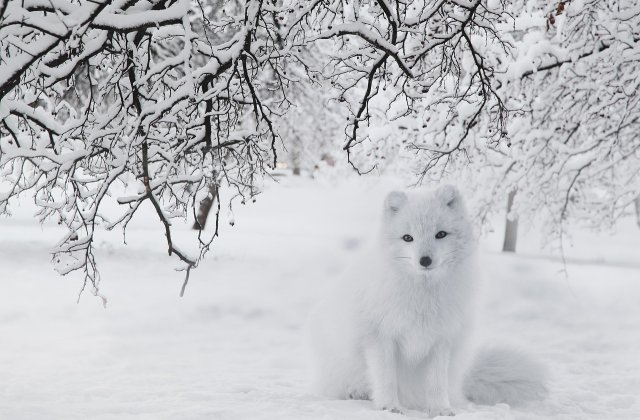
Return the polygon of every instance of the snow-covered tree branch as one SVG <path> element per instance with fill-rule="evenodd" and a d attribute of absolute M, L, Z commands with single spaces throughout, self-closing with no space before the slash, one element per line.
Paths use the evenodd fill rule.
<path fill-rule="evenodd" d="M 534 193 L 538 204 L 548 209 L 550 217 L 560 222 L 571 216 L 592 221 L 599 225 L 612 223 L 631 204 L 640 191 L 640 138 L 637 134 L 640 127 L 639 79 L 640 69 L 640 36 L 637 29 L 640 24 L 640 8 L 638 4 L 624 6 L 614 1 L 589 1 L 581 3 L 559 3 L 546 17 L 548 30 L 546 38 L 532 33 L 523 35 L 522 43 L 529 43 L 531 48 L 521 48 L 513 67 L 513 77 L 522 79 L 511 83 L 509 96 L 520 104 L 525 112 L 511 122 L 509 133 L 514 150 L 509 155 L 514 162 L 512 183 L 522 197 L 518 204 L 523 211 L 523 203 L 529 201 Z M 527 62 L 532 69 L 523 71 Z"/>
<path fill-rule="evenodd" d="M 448 121 L 442 117 L 456 114 L 444 109 L 429 113 L 424 101 L 414 105 L 420 116 L 409 115 L 398 119 L 392 128 L 377 131 L 384 143 L 386 157 L 397 155 L 403 158 L 393 164 L 413 168 L 421 177 L 462 177 L 479 192 L 477 199 L 480 217 L 505 208 L 509 194 L 516 191 L 512 208 L 513 214 L 531 218 L 542 218 L 555 239 L 563 234 L 565 220 L 576 219 L 597 227 L 609 226 L 629 209 L 640 192 L 640 126 L 639 101 L 640 47 L 637 29 L 640 25 L 640 4 L 636 1 L 624 4 L 612 1 L 560 2 L 551 4 L 539 1 L 504 2 L 504 14 L 493 24 L 506 48 L 485 47 L 486 60 L 494 64 L 492 81 L 497 96 L 507 110 L 507 118 L 497 125 L 485 111 L 477 115 L 477 123 L 468 134 L 459 114 L 450 127 L 467 134 L 462 142 L 454 145 L 460 153 L 450 154 L 442 161 L 442 133 L 431 133 L 428 127 Z M 391 151 L 389 145 L 397 145 L 398 137 L 404 146 Z"/>
<path fill-rule="evenodd" d="M 502 100 L 495 90 L 494 66 L 486 46 L 503 50 L 510 48 L 496 32 L 495 24 L 503 19 L 501 6 L 498 2 L 492 7 L 481 1 L 438 1 L 417 2 L 383 1 L 367 3 L 335 1 L 317 11 L 311 23 L 293 27 L 290 35 L 300 42 L 319 40 L 332 40 L 324 45 L 331 59 L 322 71 L 338 92 L 338 100 L 346 105 L 349 114 L 344 149 L 356 170 L 369 170 L 361 159 L 351 160 L 354 147 L 364 142 L 375 141 L 371 136 L 384 122 L 409 116 L 414 120 L 423 119 L 422 135 L 436 139 L 437 147 L 427 147 L 433 154 L 427 166 L 432 167 L 440 160 L 457 151 L 481 116 L 488 116 L 491 125 L 496 126 L 497 141 L 507 112 Z"/>
<path fill-rule="evenodd" d="M 501 147 L 489 152 L 488 160 L 478 160 L 496 168 L 497 201 L 504 204 L 507 191 L 517 191 L 514 203 L 515 213 L 528 217 L 542 216 L 548 221 L 546 225 L 554 236 L 563 236 L 565 220 L 580 220 L 596 227 L 611 226 L 631 205 L 640 192 L 640 138 L 637 134 L 640 127 L 639 85 L 640 63 L 640 39 L 637 29 L 640 24 L 640 8 L 638 3 L 622 5 L 612 1 L 588 1 L 584 2 L 560 2 L 550 7 L 545 4 L 533 12 L 521 12 L 515 15 L 515 31 L 511 32 L 514 53 L 500 78 L 503 87 L 501 91 L 511 109 L 518 110 L 510 120 L 507 128 L 509 147 Z"/>
<path fill-rule="evenodd" d="M 275 166 L 279 153 L 300 154 L 303 149 L 322 155 L 340 131 L 346 159 L 360 174 L 378 166 L 414 169 L 418 179 L 453 170 L 471 172 L 470 182 L 488 189 L 481 214 L 503 206 L 507 195 L 513 192 L 513 211 L 518 214 L 537 213 L 543 207 L 555 223 L 572 216 L 613 220 L 640 195 L 638 143 L 638 80 L 640 8 L 636 1 L 623 7 L 614 1 L 567 2 L 454 0 L 389 1 L 293 0 L 202 1 L 170 0 L 28 0 L 0 2 L 0 213 L 9 213 L 12 198 L 32 193 L 41 219 L 54 218 L 68 230 L 55 249 L 54 262 L 62 274 L 80 270 L 96 292 L 99 280 L 93 249 L 96 230 L 125 228 L 145 201 L 153 208 L 166 238 L 167 254 L 176 256 L 185 271 L 197 266 L 218 233 L 218 217 L 210 236 L 198 232 L 199 251 L 193 255 L 176 242 L 171 219 L 196 215 L 198 202 L 222 192 L 241 203 L 259 193 L 258 183 Z M 108 201 L 121 209 L 116 217 L 101 210 Z"/>
<path fill-rule="evenodd" d="M 465 107 L 464 129 L 453 138 L 455 150 L 483 111 L 491 107 L 502 118 L 504 108 L 492 85 L 493 70 L 479 46 L 485 41 L 499 41 L 491 20 L 500 15 L 479 1 L 375 2 L 310 1 L 306 2 L 257 1 L 204 3 L 179 0 L 102 1 L 28 0 L 3 3 L 0 33 L 0 104 L 1 134 L 0 165 L 4 185 L 0 199 L 0 211 L 7 212 L 10 198 L 28 192 L 34 192 L 42 220 L 53 217 L 69 229 L 55 250 L 54 261 L 61 274 L 82 270 L 95 291 L 99 280 L 92 248 L 97 225 L 108 229 L 125 228 L 145 200 L 152 204 L 166 237 L 168 254 L 178 256 L 187 272 L 198 263 L 212 242 L 199 236 L 200 255 L 187 255 L 173 239 L 170 219 L 195 211 L 196 199 L 221 184 L 243 200 L 257 194 L 256 183 L 276 161 L 280 124 L 286 132 L 297 123 L 283 117 L 292 104 L 308 102 L 309 86 L 330 80 L 339 105 L 347 105 L 349 116 L 345 149 L 350 159 L 352 148 L 368 137 L 363 131 L 371 117 L 369 105 L 379 96 L 390 104 L 402 104 L 404 114 L 410 113 L 415 100 L 429 100 L 432 106 Z M 117 218 L 108 218 L 100 211 L 103 201 L 115 200 L 123 209 Z M 379 94 L 393 85 L 394 95 Z"/>
<path fill-rule="evenodd" d="M 151 201 L 166 235 L 168 254 L 178 256 L 187 271 L 196 265 L 213 239 L 200 238 L 200 255 L 188 255 L 172 240 L 171 218 L 184 217 L 201 191 L 207 191 L 209 185 L 223 183 L 240 197 L 250 197 L 256 193 L 254 180 L 276 161 L 275 146 L 278 139 L 272 120 L 284 98 L 281 54 L 275 52 L 276 29 L 271 12 L 259 1 L 249 1 L 246 5 L 217 3 L 208 5 L 181 0 L 161 1 L 37 1 L 9 2 L 3 12 L 0 33 L 1 55 L 0 87 L 2 130 L 0 166 L 5 187 L 0 198 L 0 211 L 6 212 L 10 198 L 33 190 L 42 220 L 53 216 L 69 229 L 55 250 L 54 261 L 62 275 L 80 269 L 95 289 L 99 280 L 92 247 L 97 224 L 109 229 L 126 226 L 144 201 Z M 116 199 L 123 209 L 118 218 L 109 220 L 100 212 L 102 201 Z M 111 196 L 128 190 L 129 195 Z"/>

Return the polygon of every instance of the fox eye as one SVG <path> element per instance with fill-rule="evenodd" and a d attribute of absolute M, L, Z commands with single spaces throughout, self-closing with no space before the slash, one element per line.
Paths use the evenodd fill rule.
<path fill-rule="evenodd" d="M 407 234 L 403 235 L 402 239 L 406 242 L 411 242 L 413 241 L 413 237 L 410 235 Z"/>
<path fill-rule="evenodd" d="M 447 232 L 443 231 L 439 231 L 435 236 L 436 239 L 441 239 L 447 236 Z"/>

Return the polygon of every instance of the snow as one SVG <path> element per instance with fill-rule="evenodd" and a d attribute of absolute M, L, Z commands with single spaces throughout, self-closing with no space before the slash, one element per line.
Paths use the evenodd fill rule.
<path fill-rule="evenodd" d="M 12 208 L 14 218 L 0 220 L 0 337 L 0 419 L 401 419 L 400 415 L 374 411 L 368 401 L 334 401 L 314 395 L 308 390 L 308 355 L 304 328 L 306 315 L 321 287 L 340 273 L 368 233 L 375 232 L 380 198 L 389 183 L 374 184 L 378 180 L 344 181 L 337 185 L 287 177 L 280 185 L 270 184 L 256 203 L 234 208 L 235 227 L 223 220 L 222 235 L 209 256 L 192 274 L 183 299 L 178 297 L 184 274 L 173 271 L 177 261 L 167 256 L 161 226 L 148 208 L 131 223 L 125 247 L 116 231 L 99 235 L 97 257 L 102 276 L 101 293 L 108 298 L 107 309 L 87 291 L 76 304 L 80 283 L 78 278 L 56 276 L 49 263 L 49 250 L 63 233 L 55 223 L 38 226 L 33 218 L 33 204 L 25 200 Z M 486 284 L 481 314 L 480 342 L 505 342 L 525 348 L 548 365 L 553 376 L 548 400 L 520 408 L 473 406 L 458 407 L 458 419 L 640 419 L 640 309 L 640 231 L 631 219 L 623 221 L 616 236 L 577 231 L 566 245 L 566 271 L 561 259 L 539 249 L 541 239 L 535 227 L 521 233 L 518 255 L 499 254 L 500 229 L 481 240 L 480 258 Z M 177 240 L 184 241 L 191 233 L 187 224 L 173 223 Z M 406 418 L 425 418 L 425 414 L 410 410 Z"/>
<path fill-rule="evenodd" d="M 160 26 L 169 23 L 179 23 L 184 15 L 188 14 L 190 5 L 188 0 L 181 0 L 162 10 L 145 10 L 142 12 L 130 14 L 123 13 L 119 10 L 114 13 L 103 13 L 97 16 L 94 20 L 94 26 L 100 28 L 107 28 L 113 30 L 127 31 L 155 25 Z"/>

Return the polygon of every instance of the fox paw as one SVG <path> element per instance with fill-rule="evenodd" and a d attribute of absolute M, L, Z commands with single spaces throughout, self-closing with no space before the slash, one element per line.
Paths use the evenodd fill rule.
<path fill-rule="evenodd" d="M 397 414 L 404 414 L 404 410 L 398 406 L 396 405 L 384 405 L 383 407 L 382 405 L 382 410 Z"/>
<path fill-rule="evenodd" d="M 434 409 L 429 409 L 428 412 L 429 417 L 448 416 L 455 416 L 455 412 L 450 408 L 432 408 Z"/>

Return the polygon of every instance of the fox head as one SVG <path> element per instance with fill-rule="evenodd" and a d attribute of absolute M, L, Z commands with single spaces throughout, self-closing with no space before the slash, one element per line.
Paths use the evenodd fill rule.
<path fill-rule="evenodd" d="M 392 191 L 385 200 L 382 232 L 384 245 L 393 264 L 407 273 L 437 277 L 439 273 L 444 273 L 471 256 L 476 246 L 472 228 L 467 216 L 462 196 L 456 188 L 450 185 L 444 185 L 434 190 L 410 192 Z"/>

